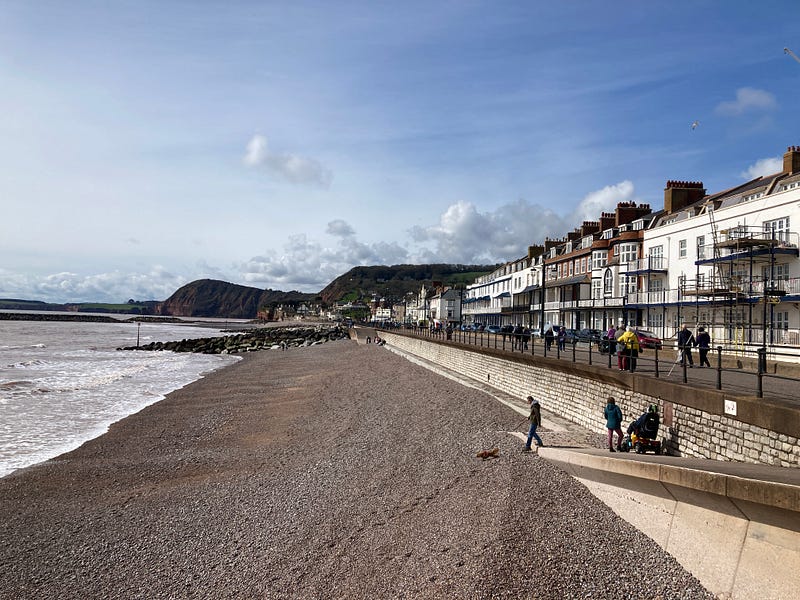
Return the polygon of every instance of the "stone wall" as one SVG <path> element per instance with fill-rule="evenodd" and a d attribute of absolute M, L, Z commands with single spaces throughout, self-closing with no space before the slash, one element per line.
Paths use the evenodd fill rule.
<path fill-rule="evenodd" d="M 658 404 L 662 420 L 660 432 L 667 452 L 674 455 L 766 464 L 788 467 L 799 467 L 800 407 L 792 404 L 737 395 L 711 389 L 699 389 L 654 378 L 551 358 L 523 355 L 513 355 L 489 348 L 476 349 L 456 343 L 424 339 L 399 333 L 381 332 L 382 337 L 392 346 L 523 399 L 530 394 L 539 399 L 543 407 L 591 430 L 602 433 L 606 431 L 603 410 L 608 396 L 614 396 L 624 415 L 624 426 L 644 412 L 650 403 Z"/>

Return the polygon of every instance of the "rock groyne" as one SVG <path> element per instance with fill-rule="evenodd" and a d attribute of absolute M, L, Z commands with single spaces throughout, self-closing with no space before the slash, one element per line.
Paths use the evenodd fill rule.
<path fill-rule="evenodd" d="M 315 326 L 300 326 L 260 328 L 243 333 L 218 337 L 213 337 L 166 342 L 154 342 L 146 345 L 125 347 L 118 350 L 134 350 L 188 352 L 211 354 L 236 354 L 271 349 L 304 347 L 350 337 L 348 331 L 338 325 L 317 325 Z"/>

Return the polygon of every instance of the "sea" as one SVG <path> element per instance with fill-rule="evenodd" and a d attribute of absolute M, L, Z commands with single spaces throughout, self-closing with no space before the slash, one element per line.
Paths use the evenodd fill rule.
<path fill-rule="evenodd" d="M 118 323 L 98 322 L 0 320 L 0 477 L 5 477 L 14 471 L 57 456 L 105 433 L 111 424 L 164 398 L 167 394 L 240 359 L 234 356 L 145 351 L 123 351 L 116 348 L 159 342 L 220 336 L 231 323 L 211 321 L 200 325 L 154 322 L 131 322 L 126 314 Z"/>

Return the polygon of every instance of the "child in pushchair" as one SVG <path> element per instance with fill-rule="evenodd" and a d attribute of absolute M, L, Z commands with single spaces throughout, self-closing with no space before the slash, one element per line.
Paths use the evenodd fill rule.
<path fill-rule="evenodd" d="M 644 453 L 651 450 L 657 454 L 661 454 L 661 441 L 656 439 L 660 423 L 657 405 L 651 404 L 646 412 L 630 424 L 627 430 L 627 435 L 625 436 L 621 445 L 621 450 L 626 452 L 632 449 L 637 453 Z"/>

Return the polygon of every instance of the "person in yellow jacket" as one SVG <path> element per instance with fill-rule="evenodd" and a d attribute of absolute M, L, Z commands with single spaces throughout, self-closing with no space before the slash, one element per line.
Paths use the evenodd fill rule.
<path fill-rule="evenodd" d="M 617 340 L 618 344 L 622 345 L 622 350 L 625 355 L 624 365 L 623 368 L 633 372 L 635 371 L 640 346 L 638 337 L 631 326 L 628 326 L 623 334 Z"/>

